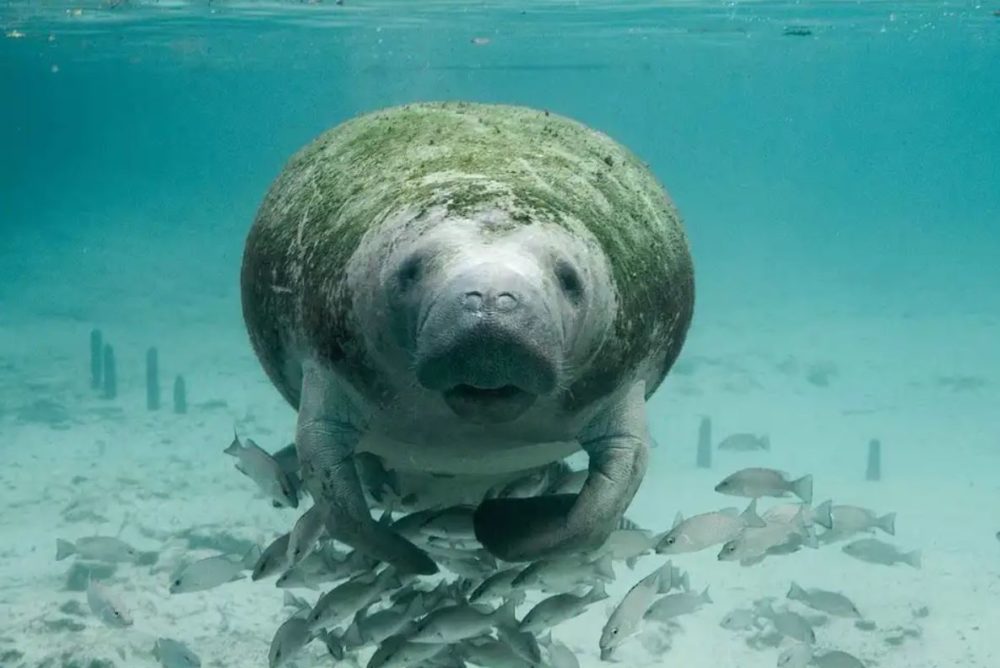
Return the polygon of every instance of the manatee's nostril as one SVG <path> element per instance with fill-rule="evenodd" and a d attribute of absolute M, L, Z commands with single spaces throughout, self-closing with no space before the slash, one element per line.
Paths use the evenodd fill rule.
<path fill-rule="evenodd" d="M 513 309 L 517 305 L 518 301 L 514 295 L 508 292 L 502 292 L 497 296 L 496 303 L 497 309 L 500 311 L 505 311 Z"/>
<path fill-rule="evenodd" d="M 467 310 L 477 311 L 482 308 L 483 298 L 481 293 L 476 291 L 466 292 L 464 296 L 463 305 Z"/>

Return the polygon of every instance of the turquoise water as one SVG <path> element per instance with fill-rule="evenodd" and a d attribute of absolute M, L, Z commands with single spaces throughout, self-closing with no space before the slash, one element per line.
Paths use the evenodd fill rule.
<path fill-rule="evenodd" d="M 126 575 L 142 615 L 128 638 L 60 609 L 75 594 L 62 591 L 65 564 L 47 560 L 55 536 L 112 533 L 127 519 L 124 536 L 156 552 L 189 525 L 208 520 L 254 542 L 294 521 L 263 506 L 248 517 L 240 507 L 251 495 L 221 453 L 234 423 L 263 431 L 272 451 L 291 439 L 293 419 L 253 358 L 240 315 L 239 266 L 243 242 L 264 193 L 289 156 L 318 133 L 360 113 L 417 100 L 461 100 L 522 104 L 570 116 L 617 139 L 648 162 L 684 216 L 696 267 L 696 316 L 681 362 L 649 406 L 658 448 L 631 516 L 654 531 L 668 529 L 676 509 L 688 515 L 729 503 L 712 494 L 712 484 L 742 465 L 772 465 L 830 480 L 821 494 L 900 512 L 900 542 L 925 552 L 922 571 L 842 563 L 848 558 L 797 554 L 750 569 L 722 569 L 713 557 L 683 563 L 724 602 L 687 622 L 671 648 L 629 654 L 632 665 L 771 666 L 780 648 L 755 649 L 717 626 L 724 613 L 759 595 L 783 596 L 791 573 L 817 586 L 858 591 L 883 627 L 901 626 L 911 607 L 930 606 L 919 637 L 899 645 L 848 626 L 815 630 L 823 647 L 848 650 L 879 666 L 993 665 L 1000 643 L 985 630 L 998 619 L 1000 437 L 996 417 L 1000 355 L 1000 4 L 987 2 L 347 2 L 343 3 L 32 2 L 9 0 L 0 7 L 0 453 L 10 453 L 0 498 L 17 511 L 0 520 L 8 563 L 0 593 L 16 621 L 0 630 L 0 666 L 70 666 L 74 655 L 124 666 L 152 666 L 148 639 L 180 630 L 210 665 L 266 665 L 267 641 L 282 616 L 240 589 L 216 589 L 185 609 L 137 575 Z M 718 437 L 737 430 L 772 433 L 771 459 L 722 454 L 710 475 L 693 468 L 696 428 L 702 414 L 713 416 Z M 195 406 L 188 418 L 143 412 L 142 355 L 157 344 L 167 380 L 185 373 Z M 103 402 L 87 388 L 87 335 L 96 326 L 118 344 L 121 390 L 116 402 Z M 875 436 L 885 441 L 888 474 L 881 488 L 860 483 L 865 444 Z M 156 480 L 169 461 L 188 491 L 163 478 L 130 496 L 120 478 Z M 67 521 L 64 508 L 90 502 L 105 522 Z M 600 633 L 606 610 L 575 626 L 583 638 Z M 596 665 L 596 649 L 579 640 L 581 664 Z M 615 603 L 635 580 L 627 570 L 610 599 Z M 86 626 L 78 632 L 52 622 L 65 617 Z M 319 652 L 299 665 L 327 665 Z M 196 483 L 186 465 L 207 470 Z M 213 495 L 216 478 L 231 487 Z"/>

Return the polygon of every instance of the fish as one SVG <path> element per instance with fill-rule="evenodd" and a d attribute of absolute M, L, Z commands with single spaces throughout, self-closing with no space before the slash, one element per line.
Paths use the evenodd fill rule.
<path fill-rule="evenodd" d="M 307 619 L 297 616 L 293 616 L 280 625 L 272 639 L 268 654 L 269 668 L 278 668 L 290 660 L 304 648 L 314 637 L 313 632 Z"/>
<path fill-rule="evenodd" d="M 133 618 L 128 610 L 108 587 L 102 583 L 94 580 L 90 580 L 86 592 L 88 605 L 97 618 L 106 625 L 115 628 L 125 628 L 133 625 Z"/>
<path fill-rule="evenodd" d="M 541 663 L 542 659 L 541 649 L 534 634 L 521 630 L 513 626 L 499 625 L 497 629 L 498 639 L 509 646 L 517 656 L 532 665 L 537 665 Z"/>
<path fill-rule="evenodd" d="M 838 617 L 853 618 L 862 618 L 861 614 L 852 601 L 842 594 L 835 592 L 812 588 L 807 590 L 792 582 L 786 598 L 802 603 L 815 610 Z"/>
<path fill-rule="evenodd" d="M 790 523 L 779 522 L 771 523 L 761 528 L 747 528 L 733 539 L 725 543 L 718 554 L 718 561 L 741 561 L 758 559 L 767 555 L 768 551 L 782 546 L 793 540 L 793 536 L 799 535 L 799 542 L 796 547 L 808 540 L 811 545 L 815 539 L 803 522 L 803 515 L 801 510 Z"/>
<path fill-rule="evenodd" d="M 297 508 L 298 504 L 298 497 L 287 474 L 270 454 L 261 448 L 250 438 L 246 438 L 246 446 L 241 442 L 238 436 L 234 434 L 234 441 L 223 451 L 237 459 L 235 467 L 254 482 L 263 493 L 284 507 Z"/>
<path fill-rule="evenodd" d="M 200 668 L 201 664 L 200 657 L 181 641 L 160 637 L 155 642 L 152 651 L 153 657 L 165 668 Z"/>
<path fill-rule="evenodd" d="M 811 645 L 806 643 L 797 643 L 782 651 L 779 655 L 777 662 L 778 668 L 806 668 L 810 663 L 813 657 L 813 649 Z"/>
<path fill-rule="evenodd" d="M 459 505 L 439 510 L 429 517 L 420 527 L 420 531 L 423 535 L 447 539 L 461 538 L 475 540 L 475 534 L 473 523 L 474 506 L 466 505 Z"/>
<path fill-rule="evenodd" d="M 548 655 L 549 664 L 551 664 L 551 668 L 580 668 L 579 661 L 573 652 L 564 644 L 558 641 L 553 640 L 550 632 L 546 638 L 542 640 L 546 647 Z"/>
<path fill-rule="evenodd" d="M 803 643 L 815 644 L 815 633 L 806 619 L 797 613 L 789 610 L 777 611 L 767 602 L 762 615 L 771 621 L 778 632 L 785 636 Z"/>
<path fill-rule="evenodd" d="M 717 449 L 721 450 L 736 451 L 757 451 L 761 450 L 766 451 L 770 451 L 770 443 L 769 436 L 765 435 L 757 435 L 749 433 L 735 433 L 725 438 L 718 444 Z"/>
<path fill-rule="evenodd" d="M 286 561 L 289 566 L 293 566 L 298 563 L 315 548 L 320 536 L 325 529 L 324 523 L 326 514 L 319 504 L 315 504 L 299 517 L 289 535 L 286 549 L 287 557 Z"/>
<path fill-rule="evenodd" d="M 82 559 L 107 563 L 135 563 L 141 556 L 138 550 L 118 538 L 105 536 L 92 536 L 78 539 L 72 542 L 64 539 L 57 539 L 56 561 L 61 561 L 73 555 L 77 555 Z"/>
<path fill-rule="evenodd" d="M 673 528 L 665 534 L 655 547 L 658 554 L 675 554 L 698 551 L 733 539 L 748 527 L 763 527 L 767 525 L 758 515 L 756 509 L 756 499 L 753 499 L 741 515 L 736 508 L 727 508 L 719 511 L 704 513 L 685 519 L 679 513 L 675 520 Z"/>
<path fill-rule="evenodd" d="M 649 532 L 641 529 L 617 529 L 613 531 L 603 545 L 589 553 L 591 558 L 596 559 L 606 555 L 617 561 L 625 561 L 630 568 L 634 567 L 638 557 L 651 553 L 664 535 L 653 535 Z"/>
<path fill-rule="evenodd" d="M 401 632 L 417 618 L 426 613 L 423 596 L 419 593 L 402 605 L 394 605 L 382 610 L 369 614 L 368 608 L 363 608 L 356 613 L 353 623 L 344 634 L 345 639 L 350 641 L 353 648 L 368 645 L 377 645 L 387 638 Z"/>
<path fill-rule="evenodd" d="M 388 589 L 400 587 L 402 584 L 395 570 L 391 568 L 386 568 L 376 574 L 372 572 L 359 575 L 336 587 L 321 596 L 313 608 L 308 617 L 311 628 L 332 627 L 383 596 Z"/>
<path fill-rule="evenodd" d="M 894 546 L 874 538 L 863 538 L 850 543 L 842 548 L 843 552 L 857 559 L 870 563 L 890 566 L 899 563 L 905 563 L 917 569 L 921 568 L 921 554 L 919 550 L 903 552 Z"/>
<path fill-rule="evenodd" d="M 313 606 L 306 600 L 296 595 L 289 591 L 285 590 L 283 597 L 283 605 L 286 607 L 290 607 L 295 609 L 297 615 L 307 616 Z"/>
<path fill-rule="evenodd" d="M 522 619 L 519 626 L 520 630 L 536 633 L 549 629 L 582 614 L 588 606 L 607 598 L 604 583 L 600 582 L 595 585 L 584 595 L 578 595 L 571 593 L 562 593 L 551 596 L 537 603 Z"/>
<path fill-rule="evenodd" d="M 651 621 L 666 622 L 681 615 L 693 613 L 705 605 L 713 602 L 710 596 L 708 586 L 699 594 L 689 592 L 666 595 L 654 602 L 644 614 L 644 618 Z"/>
<path fill-rule="evenodd" d="M 735 609 L 726 614 L 720 622 L 720 627 L 729 630 L 736 631 L 749 629 L 755 626 L 758 617 L 755 611 L 748 609 Z"/>
<path fill-rule="evenodd" d="M 340 554 L 335 549 L 325 548 L 310 553 L 301 562 L 290 568 L 276 580 L 275 585 L 280 588 L 302 588 L 317 589 L 321 584 L 341 581 L 358 574 L 372 571 L 379 562 L 355 550 L 346 554 Z"/>
<path fill-rule="evenodd" d="M 241 559 L 228 555 L 222 555 L 205 558 L 188 564 L 172 577 L 169 588 L 170 594 L 187 593 L 207 590 L 229 582 L 243 579 L 243 571 L 254 568 L 261 556 L 261 550 L 255 546 Z"/>
<path fill-rule="evenodd" d="M 661 567 L 643 578 L 630 589 L 612 612 L 604 626 L 599 640 L 600 656 L 602 661 L 608 661 L 615 649 L 638 631 L 644 615 L 652 604 L 658 593 L 660 587 Z"/>
<path fill-rule="evenodd" d="M 513 581 L 523 569 L 519 567 L 515 567 L 502 570 L 493 574 L 484 580 L 469 596 L 469 601 L 473 603 L 488 600 L 510 596 L 514 590 L 512 586 Z"/>
<path fill-rule="evenodd" d="M 582 584 L 591 584 L 594 579 L 612 583 L 615 577 L 610 557 L 606 555 L 595 561 L 576 558 L 545 559 L 534 562 L 522 570 L 512 581 L 512 587 L 532 588 L 558 592 L 569 591 Z"/>
<path fill-rule="evenodd" d="M 831 515 L 832 525 L 827 532 L 823 533 L 819 538 L 822 543 L 827 544 L 847 539 L 859 533 L 866 532 L 874 532 L 876 528 L 891 536 L 895 536 L 895 525 L 896 513 L 892 512 L 880 516 L 872 510 L 856 506 L 844 505 L 836 505 L 831 508 Z"/>
<path fill-rule="evenodd" d="M 395 635 L 383 641 L 370 658 L 366 668 L 410 668 L 430 659 L 445 651 L 447 647 L 439 644 L 410 642 L 405 635 Z"/>
<path fill-rule="evenodd" d="M 251 579 L 257 581 L 275 574 L 290 567 L 288 559 L 288 547 L 290 539 L 290 533 L 285 533 L 277 538 L 263 550 L 260 557 L 252 568 Z"/>
<path fill-rule="evenodd" d="M 464 659 L 480 666 L 486 666 L 490 668 L 533 668 L 537 665 L 527 661 L 516 653 L 508 644 L 500 640 L 489 638 L 484 640 L 476 639 L 471 639 L 459 645 L 459 655 Z"/>
<path fill-rule="evenodd" d="M 812 663 L 819 668 L 865 668 L 865 664 L 851 654 L 837 650 L 833 650 L 820 655 L 813 656 Z"/>
<path fill-rule="evenodd" d="M 807 504 L 812 502 L 813 480 L 810 474 L 794 480 L 789 480 L 784 473 L 773 469 L 763 468 L 745 468 L 727 477 L 715 487 L 715 491 L 727 495 L 753 498 L 766 497 L 783 497 L 791 493 L 798 497 Z"/>
<path fill-rule="evenodd" d="M 827 500 L 814 507 L 803 504 L 780 504 L 770 507 L 761 517 L 766 522 L 788 522 L 797 514 L 799 510 L 803 510 L 803 521 L 807 526 L 815 523 L 829 530 L 833 527 L 832 508 L 832 500 Z"/>
<path fill-rule="evenodd" d="M 479 635 L 497 626 L 517 627 L 517 621 L 515 617 L 515 605 L 513 601 L 507 601 L 501 606 L 493 610 L 479 604 L 462 603 L 433 610 L 417 623 L 416 630 L 407 637 L 407 641 L 413 643 L 437 643 L 452 644 Z"/>

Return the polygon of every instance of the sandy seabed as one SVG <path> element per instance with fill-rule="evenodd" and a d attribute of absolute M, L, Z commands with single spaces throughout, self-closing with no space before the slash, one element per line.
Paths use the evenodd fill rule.
<path fill-rule="evenodd" d="M 749 311 L 697 320 L 681 361 L 649 406 L 653 434 L 659 445 L 629 516 L 645 528 L 662 532 L 680 510 L 686 515 L 743 503 L 712 492 L 717 480 L 746 465 L 762 465 L 815 476 L 815 498 L 898 512 L 896 538 L 882 537 L 907 550 L 921 549 L 923 568 L 875 566 L 849 558 L 835 545 L 770 559 L 752 568 L 716 561 L 716 550 L 673 557 L 674 563 L 690 572 L 694 589 L 710 588 L 713 603 L 681 619 L 661 652 L 662 633 L 652 628 L 622 647 L 615 657 L 621 665 L 699 668 L 760 668 L 774 666 L 781 648 L 753 649 L 744 634 L 719 627 L 726 613 L 765 595 L 783 600 L 791 582 L 847 593 L 876 628 L 862 631 L 851 620 L 833 619 L 816 629 L 817 649 L 843 649 L 880 668 L 995 667 L 1000 656 L 1000 544 L 994 536 L 1000 527 L 999 323 L 983 313 L 934 317 L 832 314 L 816 319 L 785 314 L 784 321 Z M 265 545 L 295 522 L 293 511 L 272 508 L 222 453 L 235 427 L 271 450 L 289 443 L 295 416 L 263 376 L 241 328 L 234 295 L 216 296 L 172 310 L 139 302 L 117 307 L 131 318 L 94 321 L 73 313 L 0 314 L 0 611 L 0 667 L 104 668 L 158 666 L 150 651 L 158 636 L 178 638 L 198 652 L 205 666 L 264 667 L 270 638 L 289 613 L 272 581 L 241 581 L 196 594 L 169 595 L 168 576 L 182 562 L 218 553 L 209 546 L 239 549 L 253 542 Z M 123 630 L 105 627 L 88 611 L 84 592 L 72 589 L 73 560 L 55 561 L 55 540 L 117 534 L 140 550 L 158 553 L 155 565 L 120 565 L 109 580 L 133 613 L 134 625 Z M 609 598 L 553 633 L 575 651 L 582 666 L 598 666 L 597 637 L 611 607 L 636 580 L 666 560 L 650 555 L 630 571 L 621 563 Z M 716 453 L 711 471 L 694 468 L 696 433 L 702 415 L 712 416 L 716 440 L 736 430 L 768 433 L 771 453 Z M 117 347 L 119 398 L 106 401 L 88 386 L 88 336 L 94 325 Z M 146 411 L 143 372 L 145 349 L 154 343 L 159 348 L 165 409 Z M 865 446 L 875 436 L 884 444 L 884 481 L 864 482 Z M 184 416 L 171 413 L 169 387 L 176 372 L 186 375 L 190 407 Z M 293 662 L 299 667 L 333 665 L 318 641 Z M 297 591 L 312 601 L 319 592 Z"/>

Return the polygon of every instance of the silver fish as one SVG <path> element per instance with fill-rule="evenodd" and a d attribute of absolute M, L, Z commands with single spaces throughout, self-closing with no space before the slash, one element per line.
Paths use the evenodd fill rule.
<path fill-rule="evenodd" d="M 513 592 L 512 583 L 523 568 L 516 567 L 503 570 L 493 574 L 481 583 L 469 596 L 469 601 L 474 603 L 480 601 L 495 599 L 509 596 Z"/>
<path fill-rule="evenodd" d="M 223 555 L 205 558 L 191 563 L 181 569 L 171 580 L 169 590 L 171 594 L 186 593 L 208 590 L 229 582 L 242 579 L 244 570 L 252 569 L 259 560 L 261 555 L 260 549 L 255 546 L 241 559 L 228 555 Z"/>
<path fill-rule="evenodd" d="M 902 552 L 892 545 L 873 538 L 863 538 L 850 543 L 842 548 L 843 552 L 857 559 L 870 563 L 890 566 L 899 563 L 905 563 L 915 568 L 921 568 L 921 555 L 919 550 L 908 552 Z"/>
<path fill-rule="evenodd" d="M 773 469 L 761 468 L 745 468 L 727 477 L 716 486 L 715 491 L 727 495 L 754 498 L 765 497 L 783 497 L 791 493 L 797 496 L 806 503 L 811 503 L 812 499 L 813 484 L 812 475 L 807 475 L 795 480 L 789 480 L 784 473 Z"/>
<path fill-rule="evenodd" d="M 307 617 L 313 606 L 311 603 L 287 590 L 285 590 L 283 597 L 283 606 L 295 609 L 295 614 L 298 616 L 305 616 Z"/>
<path fill-rule="evenodd" d="M 840 593 L 813 588 L 806 590 L 793 582 L 787 594 L 787 598 L 798 601 L 815 610 L 839 617 L 854 618 L 861 618 L 862 616 L 852 601 Z"/>
<path fill-rule="evenodd" d="M 762 557 L 771 549 L 786 544 L 794 534 L 807 537 L 811 544 L 814 538 L 802 520 L 802 514 L 801 509 L 792 522 L 787 523 L 779 522 L 769 524 L 761 528 L 748 528 L 744 530 L 735 538 L 725 543 L 717 556 L 720 561 L 744 560 Z"/>
<path fill-rule="evenodd" d="M 647 531 L 639 529 L 617 529 L 611 533 L 603 545 L 590 553 L 594 559 L 604 555 L 610 556 L 613 561 L 625 561 L 630 568 L 634 566 L 638 557 L 651 553 L 663 535 L 654 535 Z"/>
<path fill-rule="evenodd" d="M 798 643 L 789 647 L 782 651 L 777 660 L 777 664 L 778 668 L 806 668 L 813 658 L 813 649 L 810 644 L 802 643 Z"/>
<path fill-rule="evenodd" d="M 344 638 L 354 647 L 377 644 L 388 638 L 401 632 L 417 618 L 426 612 L 422 595 L 418 593 L 403 606 L 395 605 L 385 609 L 369 614 L 367 608 L 363 608 L 356 613 L 353 623 L 344 634 Z"/>
<path fill-rule="evenodd" d="M 456 643 L 471 637 L 479 635 L 496 626 L 517 626 L 514 603 L 510 600 L 494 610 L 479 605 L 462 603 L 434 610 L 418 622 L 416 629 L 406 640 L 413 643 L 442 643 L 447 644 Z"/>
<path fill-rule="evenodd" d="M 609 660 L 613 652 L 627 639 L 637 632 L 645 614 L 649 609 L 658 593 L 660 586 L 661 569 L 658 568 L 642 579 L 629 590 L 618 605 L 612 612 L 603 628 L 599 641 L 600 655 L 602 661 Z"/>
<path fill-rule="evenodd" d="M 770 451 L 770 441 L 768 435 L 757 435 L 749 433 L 735 433 L 723 439 L 717 446 L 719 450 L 738 451 L 757 451 L 759 450 Z"/>
<path fill-rule="evenodd" d="M 734 631 L 745 630 L 749 629 L 755 626 L 757 619 L 757 615 L 753 610 L 745 609 L 735 609 L 728 613 L 720 622 L 720 626 L 725 629 Z"/>
<path fill-rule="evenodd" d="M 831 508 L 832 527 L 820 536 L 820 542 L 827 544 L 847 539 L 859 533 L 866 532 L 873 532 L 878 529 L 889 535 L 895 535 L 895 526 L 896 512 L 888 513 L 881 516 L 871 510 L 861 507 L 846 505 L 836 505 Z"/>
<path fill-rule="evenodd" d="M 56 560 L 61 561 L 73 555 L 77 555 L 83 559 L 108 563 L 135 562 L 142 556 L 135 548 L 115 537 L 97 536 L 79 538 L 73 542 L 57 538 L 57 547 Z"/>
<path fill-rule="evenodd" d="M 517 629 L 516 626 L 509 626 L 501 625 L 497 627 L 497 633 L 498 639 L 508 645 L 514 652 L 518 656 L 532 665 L 537 665 L 541 663 L 542 659 L 541 649 L 533 633 L 531 633 Z"/>
<path fill-rule="evenodd" d="M 811 626 L 805 618 L 791 610 L 777 611 L 768 603 L 763 615 L 773 623 L 776 630 L 784 636 L 791 638 L 800 642 L 811 644 L 815 643 L 815 634 Z"/>
<path fill-rule="evenodd" d="M 290 533 L 286 549 L 287 555 L 287 563 L 291 566 L 298 563 L 315 548 L 320 536 L 324 530 L 325 513 L 319 504 L 315 504 L 306 511 L 299 517 Z"/>
<path fill-rule="evenodd" d="M 260 557 L 252 569 L 251 580 L 257 581 L 275 574 L 286 569 L 290 566 L 287 556 L 290 537 L 290 533 L 285 533 L 277 538 L 263 550 Z"/>
<path fill-rule="evenodd" d="M 490 639 L 481 640 L 477 639 L 466 641 L 459 646 L 459 653 L 464 659 L 480 666 L 487 666 L 491 668 L 533 668 L 537 665 L 527 661 L 516 653 L 510 646 L 502 641 Z"/>
<path fill-rule="evenodd" d="M 525 615 L 520 624 L 521 630 L 537 633 L 553 627 L 578 616 L 584 612 L 588 606 L 607 598 L 604 583 L 598 583 L 587 593 L 581 596 L 571 593 L 563 593 L 554 595 L 539 602 Z"/>
<path fill-rule="evenodd" d="M 552 640 L 550 632 L 546 644 L 549 662 L 552 668 L 580 668 L 580 663 L 576 656 L 567 646 L 560 642 Z"/>
<path fill-rule="evenodd" d="M 91 580 L 88 585 L 86 593 L 87 602 L 91 610 L 100 621 L 109 626 L 116 628 L 123 628 L 132 626 L 133 620 L 129 612 L 115 595 L 103 584 L 97 581 Z"/>
<path fill-rule="evenodd" d="M 254 482 L 262 492 L 283 506 L 296 508 L 298 504 L 298 499 L 291 482 L 276 460 L 266 451 L 261 448 L 251 439 L 247 438 L 245 446 L 235 434 L 234 441 L 223 451 L 237 459 L 236 468 Z"/>
<path fill-rule="evenodd" d="M 367 664 L 367 668 L 411 668 L 445 651 L 447 647 L 439 644 L 409 642 L 404 635 L 395 635 L 385 640 L 374 653 Z"/>
<path fill-rule="evenodd" d="M 473 515 L 475 506 L 460 505 L 440 510 L 431 516 L 420 526 L 420 530 L 424 535 L 448 539 L 460 538 L 475 539 L 475 534 L 473 526 Z"/>
<path fill-rule="evenodd" d="M 814 665 L 820 668 L 865 668 L 865 664 L 852 655 L 843 651 L 835 650 L 823 654 L 814 656 L 812 660 Z"/>
<path fill-rule="evenodd" d="M 831 529 L 833 525 L 832 510 L 832 500 L 827 500 L 814 507 L 801 504 L 779 504 L 771 507 L 762 515 L 762 519 L 767 523 L 787 522 L 793 519 L 800 509 L 803 511 L 803 520 L 806 525 L 817 524 L 827 529 Z"/>
<path fill-rule="evenodd" d="M 279 626 L 270 644 L 268 657 L 269 663 L 269 668 L 277 668 L 283 665 L 297 654 L 312 640 L 314 636 L 309 623 L 304 617 L 293 616 Z"/>
<path fill-rule="evenodd" d="M 160 638 L 155 641 L 152 652 L 155 659 L 165 668 L 201 668 L 201 658 L 182 642 L 167 638 Z"/>
<path fill-rule="evenodd" d="M 666 595 L 653 603 L 644 615 L 645 619 L 652 621 L 666 622 L 678 616 L 695 612 L 704 605 L 712 603 L 707 586 L 701 594 L 690 592 Z"/>
<path fill-rule="evenodd" d="M 699 551 L 708 547 L 731 540 L 748 527 L 765 527 L 765 523 L 758 515 L 756 509 L 756 499 L 753 499 L 741 515 L 736 508 L 727 508 L 719 511 L 704 513 L 685 519 L 679 514 L 675 520 L 673 528 L 663 536 L 655 548 L 659 554 L 674 554 Z"/>
<path fill-rule="evenodd" d="M 611 583 L 615 577 L 610 557 L 606 555 L 596 561 L 571 558 L 543 560 L 534 562 L 519 573 L 512 583 L 514 587 L 532 588 L 558 592 L 569 591 L 582 584 L 590 584 L 596 579 Z"/>
<path fill-rule="evenodd" d="M 313 608 L 308 618 L 311 628 L 332 627 L 383 596 L 388 589 L 400 587 L 401 583 L 394 569 L 386 568 L 377 574 L 371 573 L 360 575 L 338 586 L 321 596 Z"/>

